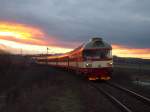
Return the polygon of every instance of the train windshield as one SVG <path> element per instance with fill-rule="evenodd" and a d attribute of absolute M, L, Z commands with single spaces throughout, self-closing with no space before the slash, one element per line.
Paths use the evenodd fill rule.
<path fill-rule="evenodd" d="M 97 59 L 102 58 L 100 59 L 105 58 L 110 58 L 111 56 L 111 50 L 85 50 L 83 53 L 83 57 L 90 58 L 99 58 Z"/>

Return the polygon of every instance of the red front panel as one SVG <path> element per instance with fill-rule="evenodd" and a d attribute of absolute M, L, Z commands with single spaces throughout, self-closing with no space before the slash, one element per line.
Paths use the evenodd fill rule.
<path fill-rule="evenodd" d="M 108 67 L 104 68 L 80 68 L 79 71 L 84 74 L 88 76 L 89 77 L 97 79 L 103 79 L 101 80 L 105 79 L 103 80 L 109 80 L 111 76 L 112 72 L 112 68 L 111 67 Z"/>

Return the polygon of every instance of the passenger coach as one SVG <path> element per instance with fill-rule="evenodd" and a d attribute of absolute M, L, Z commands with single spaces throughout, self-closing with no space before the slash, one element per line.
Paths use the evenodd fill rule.
<path fill-rule="evenodd" d="M 86 43 L 83 44 L 74 50 L 70 52 L 63 54 L 54 55 L 46 57 L 36 57 L 37 63 L 44 64 L 46 63 L 52 66 L 60 67 L 68 70 L 72 70 L 76 72 L 78 74 L 84 75 L 86 77 L 90 80 L 107 80 L 111 79 L 112 69 L 113 65 L 112 54 L 112 47 L 108 43 L 104 42 L 102 38 L 92 38 L 91 40 Z"/>

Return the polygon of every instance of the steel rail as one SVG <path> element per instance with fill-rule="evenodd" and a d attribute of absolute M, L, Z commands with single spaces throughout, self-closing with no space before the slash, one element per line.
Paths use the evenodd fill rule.
<path fill-rule="evenodd" d="M 89 84 L 96 89 L 101 93 L 102 93 L 111 100 L 113 101 L 111 102 L 115 102 L 123 111 L 128 112 L 134 112 L 131 110 L 122 103 L 117 99 L 113 96 L 107 92 L 93 84 Z"/>
<path fill-rule="evenodd" d="M 126 92 L 127 92 L 132 95 L 139 99 L 140 99 L 144 102 L 150 105 L 150 99 L 138 93 L 134 92 L 130 90 L 115 83 L 111 83 L 107 82 L 105 83 L 107 84 L 114 87 Z"/>

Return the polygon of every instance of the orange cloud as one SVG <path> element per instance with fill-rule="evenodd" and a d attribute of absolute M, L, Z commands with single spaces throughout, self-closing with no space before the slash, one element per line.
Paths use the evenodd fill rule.
<path fill-rule="evenodd" d="M 0 22 L 0 39 L 10 40 L 18 42 L 26 43 L 35 44 L 47 44 L 46 40 L 45 42 L 44 40 L 43 42 L 45 35 L 41 29 L 40 31 L 40 29 L 25 25 L 16 23 L 4 22 Z"/>
<path fill-rule="evenodd" d="M 48 36 L 49 41 L 48 42 L 45 40 L 47 36 L 47 34 L 39 28 L 34 27 L 27 25 L 17 23 L 7 22 L 0 22 L 0 48 L 2 49 L 3 46 L 7 47 L 5 49 L 5 50 L 11 52 L 11 53 L 15 53 L 19 54 L 21 49 L 26 54 L 46 53 L 47 47 L 50 49 L 49 53 L 63 53 L 71 50 L 67 48 L 62 48 L 54 46 L 58 41 L 54 37 Z"/>
<path fill-rule="evenodd" d="M 120 45 L 114 44 L 112 45 L 113 49 L 113 55 L 116 55 L 122 57 L 132 57 L 137 58 L 150 59 L 150 48 L 132 48 Z"/>

